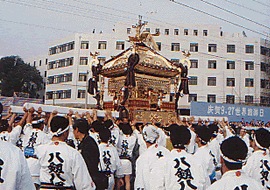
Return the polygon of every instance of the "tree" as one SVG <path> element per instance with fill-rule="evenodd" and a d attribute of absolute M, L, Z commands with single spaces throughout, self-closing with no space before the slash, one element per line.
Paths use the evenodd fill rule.
<path fill-rule="evenodd" d="M 1 95 L 10 97 L 13 96 L 14 92 L 23 92 L 28 93 L 30 98 L 37 98 L 37 91 L 41 90 L 43 82 L 43 78 L 41 77 L 39 72 L 36 68 L 25 63 L 24 63 L 23 59 L 18 56 L 8 56 L 0 59 L 0 73 L 1 91 Z"/>

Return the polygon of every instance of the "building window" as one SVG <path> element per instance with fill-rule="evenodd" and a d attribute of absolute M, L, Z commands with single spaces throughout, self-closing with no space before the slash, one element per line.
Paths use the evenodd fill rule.
<path fill-rule="evenodd" d="M 191 76 L 189 79 L 189 85 L 197 85 L 197 77 L 195 76 Z"/>
<path fill-rule="evenodd" d="M 227 53 L 235 53 L 235 45 L 227 45 Z"/>
<path fill-rule="evenodd" d="M 47 77 L 47 71 L 44 71 L 44 77 Z"/>
<path fill-rule="evenodd" d="M 80 57 L 80 65 L 87 65 L 88 63 L 88 58 L 86 57 Z"/>
<path fill-rule="evenodd" d="M 89 49 L 89 42 L 87 41 L 81 41 L 81 49 Z"/>
<path fill-rule="evenodd" d="M 72 66 L 73 64 L 73 57 L 69 58 L 66 60 L 66 66 Z"/>
<path fill-rule="evenodd" d="M 131 34 L 131 28 L 127 28 L 127 34 Z"/>
<path fill-rule="evenodd" d="M 78 90 L 78 94 L 77 98 L 85 98 L 85 90 Z"/>
<path fill-rule="evenodd" d="M 245 64 L 245 70 L 254 70 L 254 62 L 250 61 L 246 61 Z"/>
<path fill-rule="evenodd" d="M 54 82 L 54 76 L 49 76 L 47 80 L 48 80 L 48 84 L 53 84 Z"/>
<path fill-rule="evenodd" d="M 266 80 L 265 79 L 261 79 L 261 86 L 260 84 L 261 88 L 265 88 L 266 86 Z"/>
<path fill-rule="evenodd" d="M 215 44 L 208 44 L 208 52 L 217 52 L 217 45 Z"/>
<path fill-rule="evenodd" d="M 48 63 L 48 59 L 46 59 L 45 62 L 46 66 Z"/>
<path fill-rule="evenodd" d="M 116 50 L 124 50 L 124 45 L 125 45 L 123 41 L 117 41 L 116 44 Z"/>
<path fill-rule="evenodd" d="M 65 67 L 65 61 L 66 63 L 65 59 L 61 59 L 63 60 L 59 60 L 57 61 L 58 65 L 58 68 Z"/>
<path fill-rule="evenodd" d="M 99 63 L 100 65 L 104 65 L 105 61 L 106 61 L 106 57 L 98 57 Z"/>
<path fill-rule="evenodd" d="M 165 29 L 165 35 L 169 35 L 169 29 Z"/>
<path fill-rule="evenodd" d="M 42 64 L 42 60 L 39 60 L 39 66 L 43 65 Z"/>
<path fill-rule="evenodd" d="M 190 43 L 190 51 L 193 52 L 198 52 L 198 43 Z"/>
<path fill-rule="evenodd" d="M 251 103 L 252 105 L 253 101 L 253 96 L 251 95 L 246 95 L 245 98 L 245 103 Z"/>
<path fill-rule="evenodd" d="M 191 64 L 190 68 L 198 68 L 198 60 L 192 59 L 190 60 Z"/>
<path fill-rule="evenodd" d="M 64 90 L 63 93 L 63 98 L 71 98 L 71 90 Z"/>
<path fill-rule="evenodd" d="M 158 46 L 158 50 L 161 51 L 161 42 L 156 42 L 157 46 Z"/>
<path fill-rule="evenodd" d="M 208 60 L 208 68 L 211 69 L 216 69 L 216 60 Z"/>
<path fill-rule="evenodd" d="M 260 48 L 261 52 L 261 55 L 270 56 L 270 53 L 269 55 L 270 51 L 270 48 L 266 48 L 268 47 L 261 46 Z"/>
<path fill-rule="evenodd" d="M 235 100 L 235 96 L 233 95 L 226 95 L 226 103 L 234 104 Z"/>
<path fill-rule="evenodd" d="M 266 72 L 267 68 L 266 70 L 267 65 L 265 63 L 261 62 L 261 71 L 262 71 Z"/>
<path fill-rule="evenodd" d="M 246 45 L 245 47 L 246 53 L 254 53 L 254 45 Z"/>
<path fill-rule="evenodd" d="M 235 87 L 235 78 L 227 78 L 227 87 Z"/>
<path fill-rule="evenodd" d="M 188 35 L 188 29 L 184 29 L 184 35 Z"/>
<path fill-rule="evenodd" d="M 198 36 L 198 30 L 193 30 L 193 36 Z"/>
<path fill-rule="evenodd" d="M 79 73 L 79 81 L 87 81 L 87 73 Z"/>
<path fill-rule="evenodd" d="M 105 50 L 106 48 L 107 42 L 105 41 L 99 41 L 98 45 L 98 49 Z"/>
<path fill-rule="evenodd" d="M 179 35 L 179 29 L 174 29 L 174 35 Z"/>
<path fill-rule="evenodd" d="M 158 28 L 155 29 L 155 34 L 159 35 L 160 33 L 160 29 Z"/>
<path fill-rule="evenodd" d="M 235 61 L 227 61 L 227 69 L 235 69 Z"/>
<path fill-rule="evenodd" d="M 245 87 L 254 87 L 254 79 L 250 78 L 245 78 Z"/>
<path fill-rule="evenodd" d="M 53 92 L 51 91 L 52 92 L 47 92 L 46 95 L 46 99 L 53 99 Z"/>
<path fill-rule="evenodd" d="M 34 67 L 36 67 L 36 61 L 34 61 Z"/>
<path fill-rule="evenodd" d="M 171 59 L 171 62 L 178 64 L 179 64 L 179 59 Z"/>
<path fill-rule="evenodd" d="M 171 51 L 180 51 L 180 43 L 172 43 L 171 46 Z"/>
<path fill-rule="evenodd" d="M 207 85 L 210 86 L 216 86 L 216 77 L 208 77 L 208 81 Z"/>
<path fill-rule="evenodd" d="M 210 103 L 216 103 L 216 95 L 210 94 L 208 94 L 207 97 L 207 102 Z"/>
<path fill-rule="evenodd" d="M 208 31 L 207 30 L 203 30 L 203 36 L 207 36 L 208 35 Z"/>
<path fill-rule="evenodd" d="M 150 28 L 146 28 L 146 31 L 150 33 Z"/>
<path fill-rule="evenodd" d="M 220 35 L 222 38 L 223 34 L 223 31 L 220 31 Z"/>
<path fill-rule="evenodd" d="M 197 94 L 189 94 L 189 98 L 188 101 L 191 102 L 192 101 L 197 102 Z"/>

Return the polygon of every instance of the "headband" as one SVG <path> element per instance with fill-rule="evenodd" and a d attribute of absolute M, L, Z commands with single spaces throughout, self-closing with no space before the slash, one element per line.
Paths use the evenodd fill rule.
<path fill-rule="evenodd" d="M 39 124 L 44 122 L 46 120 L 43 118 L 40 119 L 35 121 L 32 121 L 32 124 Z"/>
<path fill-rule="evenodd" d="M 56 132 L 52 132 L 53 136 L 58 136 L 69 130 L 69 127 L 71 126 L 67 126 L 63 131 L 62 128 L 59 128 Z"/>
<path fill-rule="evenodd" d="M 222 158 L 228 162 L 232 163 L 236 163 L 240 164 L 241 163 L 242 164 L 246 162 L 246 159 L 239 159 L 235 160 L 231 159 L 226 156 L 221 152 L 220 153 Z"/>

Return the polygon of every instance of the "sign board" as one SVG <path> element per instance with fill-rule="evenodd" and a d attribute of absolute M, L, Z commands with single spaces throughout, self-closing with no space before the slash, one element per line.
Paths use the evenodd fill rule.
<path fill-rule="evenodd" d="M 222 116 L 228 117 L 229 121 L 241 121 L 243 117 L 244 120 L 249 122 L 254 119 L 257 120 L 261 120 L 265 122 L 266 122 L 270 121 L 270 108 L 266 107 L 260 107 L 232 104 L 214 103 L 198 102 L 191 102 L 191 111 L 190 115 L 193 116 L 205 116 L 218 117 Z"/>

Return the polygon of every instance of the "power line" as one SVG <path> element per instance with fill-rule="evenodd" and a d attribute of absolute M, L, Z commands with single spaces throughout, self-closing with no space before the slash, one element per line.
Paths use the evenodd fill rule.
<path fill-rule="evenodd" d="M 260 26 L 264 27 L 268 29 L 270 29 L 270 27 L 269 27 L 265 25 L 252 20 L 248 18 L 235 13 L 229 10 L 223 8 L 212 3 L 202 0 L 200 0 L 200 1 L 212 6 L 213 6 L 224 11 L 234 15 L 243 19 L 251 22 Z"/>
<path fill-rule="evenodd" d="M 173 0 L 168 0 L 170 1 L 177 4 L 188 8 L 198 12 L 201 13 L 205 14 L 216 19 L 218 19 L 233 25 L 236 26 L 240 27 L 252 32 L 266 37 L 269 38 L 269 36 L 260 32 L 250 29 L 242 25 L 235 23 L 232 22 L 217 16 L 211 14 L 206 12 L 199 9 L 197 9 L 188 5 L 178 2 L 177 2 Z"/>
<path fill-rule="evenodd" d="M 270 17 L 270 15 L 268 14 L 266 14 L 262 12 L 258 11 L 254 9 L 252 9 L 243 5 L 227 0 L 223 0 L 227 2 L 235 5 L 241 7 L 252 11 L 263 15 L 268 16 Z"/>
<path fill-rule="evenodd" d="M 270 7 L 270 5 L 263 3 L 257 0 L 253 0 L 253 1 L 265 6 Z"/>
<path fill-rule="evenodd" d="M 81 17 L 93 19 L 104 20 L 102 21 L 111 22 L 118 23 L 118 21 L 114 21 L 106 19 L 105 20 L 103 16 L 102 18 L 96 17 L 83 15 L 75 13 L 65 11 L 61 10 L 48 8 L 46 6 L 46 8 L 39 6 L 31 4 L 28 4 L 22 1 L 18 2 L 15 2 L 7 0 L 1 0 L 5 2 L 21 5 L 24 6 L 37 8 L 41 9 L 55 12 L 68 14 Z"/>
<path fill-rule="evenodd" d="M 7 22 L 11 23 L 24 25 L 28 26 L 32 26 L 42 28 L 52 29 L 62 31 L 74 33 L 79 33 L 78 31 L 74 31 L 65 29 L 54 28 L 56 27 L 45 26 L 34 24 L 27 23 L 23 22 L 9 21 L 11 20 L 0 19 L 0 21 Z"/>

